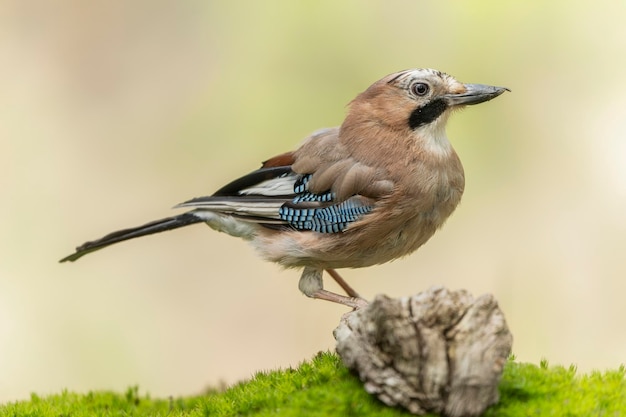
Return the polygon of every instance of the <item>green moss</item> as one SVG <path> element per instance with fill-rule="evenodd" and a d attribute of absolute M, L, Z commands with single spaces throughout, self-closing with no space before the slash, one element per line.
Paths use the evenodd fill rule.
<path fill-rule="evenodd" d="M 335 354 L 320 353 L 310 361 L 303 363 L 296 369 L 257 373 L 252 380 L 237 384 L 222 392 L 212 391 L 204 395 L 177 399 L 151 399 L 149 395 L 140 395 L 137 387 L 128 389 L 125 393 L 93 392 L 78 394 L 67 392 L 42 398 L 33 394 L 30 400 L 0 406 L 0 416 L 80 417 L 85 416 L 253 416 L 363 416 L 374 415 L 383 417 L 409 415 L 401 410 L 386 407 L 366 393 L 358 379 L 347 371 Z M 485 416 L 626 416 L 626 369 L 622 366 L 618 370 L 577 375 L 575 367 L 551 367 L 543 360 L 539 366 L 519 363 L 511 360 L 507 363 L 500 387 L 501 399 L 499 404 L 486 411 Z"/>
<path fill-rule="evenodd" d="M 576 367 L 548 366 L 547 361 L 542 361 L 539 366 L 516 363 L 511 361 L 507 364 L 500 386 L 501 399 L 499 404 L 486 412 L 486 416 L 626 416 L 626 368 L 622 365 L 616 371 L 595 372 L 585 375 L 576 375 Z"/>

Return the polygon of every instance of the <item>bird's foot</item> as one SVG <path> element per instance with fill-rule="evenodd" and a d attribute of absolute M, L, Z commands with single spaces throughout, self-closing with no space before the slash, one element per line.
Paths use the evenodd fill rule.
<path fill-rule="evenodd" d="M 323 289 L 320 289 L 309 295 L 312 298 L 329 301 L 347 306 L 355 310 L 362 308 L 368 305 L 368 301 L 360 297 L 351 297 L 345 296 L 328 291 Z"/>

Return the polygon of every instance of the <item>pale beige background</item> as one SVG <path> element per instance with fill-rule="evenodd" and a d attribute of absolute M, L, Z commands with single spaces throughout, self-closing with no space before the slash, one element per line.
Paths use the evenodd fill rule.
<path fill-rule="evenodd" d="M 452 117 L 448 131 L 466 167 L 467 187 L 463 203 L 443 230 L 414 256 L 383 266 L 344 273 L 363 295 L 407 295 L 437 284 L 497 295 L 515 337 L 514 351 L 521 361 L 577 364 L 580 369 L 613 368 L 626 361 L 626 260 L 626 3 L 615 1 L 480 1 L 422 2 L 411 0 L 290 2 L 118 1 L 2 1 L 0 8 L 0 402 L 63 390 L 124 389 L 133 383 L 155 396 L 192 394 L 220 381 L 232 382 L 262 370 L 292 365 L 334 345 L 331 332 L 345 308 L 304 298 L 297 290 L 298 273 L 261 262 L 245 243 L 198 226 L 117 246 L 67 265 L 56 262 L 78 244 L 114 230 L 170 215 L 170 207 L 191 197 L 210 193 L 232 178 L 252 170 L 265 158 L 294 147 L 312 130 L 341 123 L 347 102 L 372 82 L 390 72 L 415 66 L 436 67 L 464 81 L 508 86 L 513 92 Z"/>

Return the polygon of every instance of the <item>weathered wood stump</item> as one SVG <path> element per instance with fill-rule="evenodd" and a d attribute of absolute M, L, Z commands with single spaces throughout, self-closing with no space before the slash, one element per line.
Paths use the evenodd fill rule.
<path fill-rule="evenodd" d="M 500 399 L 497 388 L 506 361 L 511 351 L 512 339 L 503 315 L 494 297 L 488 294 L 474 299 L 466 290 L 448 291 L 440 286 L 412 296 L 394 299 L 381 294 L 365 307 L 344 315 L 334 334 L 337 341 L 337 351 L 346 365 L 357 373 L 364 384 L 366 391 L 376 396 L 387 405 L 404 407 L 414 414 L 441 413 L 451 417 L 476 416 Z"/>

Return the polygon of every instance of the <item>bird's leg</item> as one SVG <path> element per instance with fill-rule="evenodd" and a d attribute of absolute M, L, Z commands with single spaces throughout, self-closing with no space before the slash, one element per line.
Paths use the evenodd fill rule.
<path fill-rule="evenodd" d="M 357 298 L 361 298 L 359 294 L 347 283 L 335 269 L 329 268 L 325 270 L 336 282 L 346 293 L 350 297 Z"/>
<path fill-rule="evenodd" d="M 323 289 L 323 283 L 322 278 L 323 270 L 310 267 L 305 267 L 299 282 L 299 289 L 307 296 L 312 298 L 325 300 L 345 305 L 354 309 L 365 307 L 368 303 L 367 301 L 359 297 L 349 297 L 337 294 Z"/>

